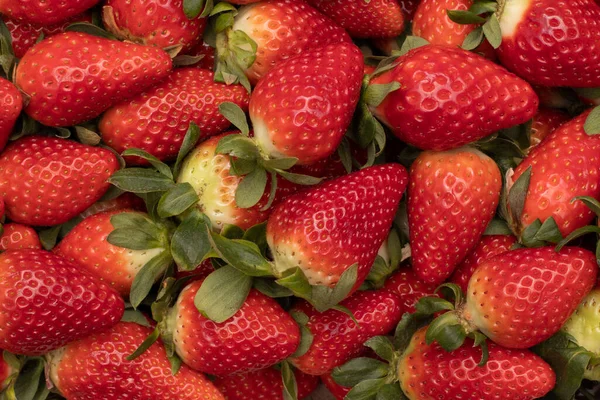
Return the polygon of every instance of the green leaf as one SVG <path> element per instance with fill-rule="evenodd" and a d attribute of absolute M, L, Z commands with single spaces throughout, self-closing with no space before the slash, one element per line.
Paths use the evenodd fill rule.
<path fill-rule="evenodd" d="M 389 364 L 373 358 L 362 357 L 352 359 L 341 366 L 334 368 L 331 375 L 335 382 L 344 387 L 352 387 L 358 384 L 362 381 L 367 380 L 383 378 L 388 375 L 390 368 Z"/>
<path fill-rule="evenodd" d="M 324 178 L 320 178 L 302 174 L 292 173 L 279 169 L 275 169 L 278 175 L 291 182 L 302 185 L 314 185 L 320 183 Z"/>
<path fill-rule="evenodd" d="M 230 158 L 230 175 L 239 176 L 247 175 L 257 168 L 258 168 L 258 159 Z"/>
<path fill-rule="evenodd" d="M 56 132 L 55 131 L 55 136 L 59 138 L 66 139 L 70 137 L 71 136 L 71 132 L 68 128 L 62 127 L 55 127 L 53 128 Z"/>
<path fill-rule="evenodd" d="M 346 395 L 345 400 L 371 400 L 376 398 L 377 394 L 380 390 L 386 383 L 386 379 L 384 378 L 377 379 L 365 380 L 359 383 L 351 389 L 351 391 Z"/>
<path fill-rule="evenodd" d="M 215 150 L 215 154 L 227 154 L 234 157 L 250 160 L 255 160 L 260 158 L 260 154 L 255 142 L 251 139 L 245 136 L 237 134 L 231 134 L 220 139 Z"/>
<path fill-rule="evenodd" d="M 389 265 L 392 270 L 396 270 L 399 266 L 402 258 L 402 242 L 396 228 L 392 228 L 388 236 L 387 245 L 389 255 L 390 259 Z"/>
<path fill-rule="evenodd" d="M 220 113 L 238 129 L 240 130 L 243 135 L 248 136 L 250 131 L 247 120 L 245 112 L 236 104 L 231 102 L 224 102 L 219 105 L 219 109 Z"/>
<path fill-rule="evenodd" d="M 416 36 L 407 36 L 400 50 L 400 55 L 404 55 L 410 51 L 417 48 L 427 45 L 430 45 L 428 41 L 420 37 Z"/>
<path fill-rule="evenodd" d="M 159 172 L 171 180 L 173 180 L 173 176 L 172 172 L 168 166 L 157 158 L 151 154 L 143 150 L 135 148 L 131 148 L 122 152 L 122 157 L 131 156 L 138 157 L 143 159 L 147 161 Z"/>
<path fill-rule="evenodd" d="M 183 9 L 184 13 L 189 20 L 193 19 L 199 16 L 203 10 L 205 5 L 205 0 L 183 0 Z"/>
<path fill-rule="evenodd" d="M 467 336 L 465 329 L 462 325 L 458 316 L 453 312 L 448 312 L 436 318 L 429 326 L 426 333 L 426 341 L 428 345 L 436 341 L 447 351 L 453 351 L 459 348 L 464 342 Z"/>
<path fill-rule="evenodd" d="M 46 229 L 39 232 L 39 236 L 41 244 L 44 249 L 49 251 L 57 244 L 58 236 L 61 230 L 61 225 L 58 225 L 51 228 Z"/>
<path fill-rule="evenodd" d="M 121 317 L 121 322 L 130 322 L 135 323 L 142 326 L 149 327 L 150 327 L 150 325 L 148 321 L 144 315 L 140 312 L 135 310 L 130 309 L 126 309 L 124 312 L 122 319 Z"/>
<path fill-rule="evenodd" d="M 270 159 L 262 161 L 262 165 L 267 169 L 279 169 L 286 170 L 292 167 L 297 164 L 299 158 L 291 157 L 286 157 L 284 158 Z"/>
<path fill-rule="evenodd" d="M 498 3 L 495 1 L 477 1 L 473 3 L 469 9 L 469 12 L 479 15 L 484 14 L 496 12 L 498 7 Z"/>
<path fill-rule="evenodd" d="M 453 304 L 446 300 L 438 297 L 429 296 L 420 298 L 415 306 L 417 312 L 421 315 L 432 315 L 436 313 L 441 311 L 452 310 L 455 308 Z"/>
<path fill-rule="evenodd" d="M 262 197 L 264 195 L 267 183 L 267 175 L 265 169 L 261 168 L 257 168 L 242 179 L 238 185 L 235 195 L 235 200 L 238 207 L 243 208 L 248 208 L 252 207 L 258 203 Z"/>
<path fill-rule="evenodd" d="M 244 273 L 251 276 L 272 276 L 272 268 L 270 263 L 263 257 L 258 248 L 254 243 L 243 240 L 231 240 L 223 237 L 215 233 L 210 232 L 209 240 L 211 241 L 212 248 L 223 261 Z"/>
<path fill-rule="evenodd" d="M 188 66 L 192 66 L 200 61 L 205 58 L 205 54 L 202 54 L 197 56 L 185 55 L 178 55 L 174 58 L 172 60 L 173 66 L 180 67 Z"/>
<path fill-rule="evenodd" d="M 232 4 L 225 2 L 218 2 L 211 11 L 210 15 L 208 16 L 213 16 L 220 13 L 226 12 L 230 12 L 237 13 L 237 9 Z"/>
<path fill-rule="evenodd" d="M 457 284 L 451 283 L 444 283 L 436 288 L 435 293 L 441 292 L 444 294 L 444 298 L 454 300 L 454 304 L 461 304 L 463 297 L 463 293 L 461 289 Z"/>
<path fill-rule="evenodd" d="M 269 194 L 267 202 L 264 206 L 260 208 L 260 211 L 265 211 L 269 209 L 273 204 L 277 192 L 278 182 L 278 178 L 276 172 L 272 171 L 268 174 L 270 174 L 270 187 Z"/>
<path fill-rule="evenodd" d="M 134 308 L 137 308 L 149 293 L 152 287 L 159 277 L 167 268 L 172 261 L 171 255 L 166 251 L 154 257 L 143 266 L 135 277 L 131 287 L 130 298 L 130 302 Z"/>
<path fill-rule="evenodd" d="M 560 242 L 563 238 L 557 225 L 553 217 L 549 217 L 551 218 L 546 219 L 537 232 L 534 237 L 537 240 L 543 241 L 545 242 L 556 243 Z"/>
<path fill-rule="evenodd" d="M 159 339 L 160 335 L 160 330 L 158 325 L 152 332 L 140 345 L 133 353 L 126 357 L 127 361 L 132 361 L 140 356 L 146 351 Z"/>
<path fill-rule="evenodd" d="M 34 400 L 38 391 L 40 384 L 40 378 L 43 378 L 44 364 L 43 359 L 39 358 L 31 358 L 26 363 L 21 370 L 15 382 L 14 387 L 15 395 L 18 400 Z"/>
<path fill-rule="evenodd" d="M 462 48 L 466 50 L 471 51 L 477 48 L 482 42 L 484 38 L 484 33 L 483 28 L 479 27 L 469 33 L 465 38 L 462 44 Z"/>
<path fill-rule="evenodd" d="M 540 229 L 542 225 L 541 220 L 537 219 L 527 226 L 523 230 L 520 237 L 520 241 L 524 246 L 533 248 L 534 247 L 540 247 L 546 244 L 542 241 L 536 239 L 536 234 Z"/>
<path fill-rule="evenodd" d="M 382 386 L 378 392 L 375 400 L 409 400 L 404 394 L 401 389 L 398 383 L 392 383 Z"/>
<path fill-rule="evenodd" d="M 472 335 L 473 335 L 474 339 L 474 347 L 478 347 L 477 346 L 481 347 L 482 353 L 482 357 L 479 363 L 478 362 L 478 366 L 482 367 L 485 366 L 489 358 L 489 353 L 487 343 L 487 337 L 480 332 L 475 331 Z"/>
<path fill-rule="evenodd" d="M 108 180 L 108 182 L 125 191 L 136 193 L 146 193 L 164 191 L 169 190 L 174 184 L 173 180 L 159 172 L 143 168 L 127 168 L 116 171 Z"/>
<path fill-rule="evenodd" d="M 253 282 L 253 287 L 265 295 L 272 298 L 280 298 L 293 296 L 293 292 L 290 290 L 282 286 L 277 284 L 274 280 L 269 279 L 265 279 L 255 278 Z"/>
<path fill-rule="evenodd" d="M 407 312 L 403 314 L 403 315 L 400 321 L 396 327 L 394 335 L 393 342 L 395 348 L 402 351 L 407 348 L 413 335 L 418 329 L 420 326 L 422 321 L 420 321 L 416 313 L 411 314 Z"/>
<path fill-rule="evenodd" d="M 251 67 L 255 60 L 258 47 L 255 41 L 242 30 L 237 30 L 230 32 L 228 45 L 235 59 L 237 66 L 246 69 Z"/>
<path fill-rule="evenodd" d="M 591 111 L 586 120 L 584 126 L 584 130 L 586 134 L 590 136 L 600 134 L 600 106 L 597 106 Z"/>
<path fill-rule="evenodd" d="M 370 270 L 366 280 L 370 282 L 374 288 L 381 288 L 384 284 L 388 277 L 392 274 L 394 270 L 381 256 L 377 256 Z"/>
<path fill-rule="evenodd" d="M 372 349 L 378 356 L 386 361 L 391 362 L 395 358 L 394 351 L 395 353 L 393 344 L 389 338 L 385 336 L 376 336 L 367 340 L 364 345 Z"/>
<path fill-rule="evenodd" d="M 512 235 L 512 232 L 504 220 L 497 219 L 493 219 L 488 225 L 485 230 L 484 235 Z"/>
<path fill-rule="evenodd" d="M 530 165 L 519 177 L 514 183 L 509 192 L 508 198 L 508 202 L 511 214 L 514 221 L 518 223 L 521 219 L 530 182 L 532 168 Z"/>
<path fill-rule="evenodd" d="M 108 39 L 115 40 L 115 36 L 103 29 L 98 26 L 88 22 L 75 22 L 71 24 L 65 28 L 65 32 L 79 32 L 86 33 L 91 35 Z"/>
<path fill-rule="evenodd" d="M 307 299 L 315 308 L 318 312 L 323 312 L 337 305 L 349 295 L 356 283 L 358 272 L 358 264 L 353 264 L 350 268 L 346 269 L 341 275 L 339 280 L 333 288 L 325 286 L 317 285 L 312 286 L 312 291 L 311 298 Z"/>
<path fill-rule="evenodd" d="M 284 361 L 281 365 L 281 372 L 283 384 L 283 400 L 298 400 L 298 389 L 296 379 L 294 374 L 288 362 Z"/>
<path fill-rule="evenodd" d="M 155 223 L 143 213 L 139 212 L 122 212 L 112 216 L 110 220 L 112 226 L 116 229 L 122 228 L 123 229 L 136 229 L 141 230 L 147 232 L 154 232 L 158 229 Z"/>
<path fill-rule="evenodd" d="M 596 226 L 585 226 L 574 231 L 570 234 L 564 239 L 557 244 L 555 251 L 558 252 L 566 245 L 573 240 L 587 234 L 593 233 L 600 234 L 600 227 Z"/>
<path fill-rule="evenodd" d="M 186 182 L 182 183 L 178 183 L 166 192 L 159 201 L 157 207 L 158 215 L 162 218 L 166 218 L 176 216 L 181 214 L 199 201 L 199 198 L 194 188 L 189 183 Z"/>
<path fill-rule="evenodd" d="M 280 278 L 275 282 L 283 287 L 288 289 L 293 292 L 296 296 L 307 300 L 311 298 L 312 294 L 312 287 L 309 283 L 303 271 L 298 267 L 294 267 L 296 268 L 289 269 L 285 271 Z"/>
<path fill-rule="evenodd" d="M 101 138 L 99 134 L 93 131 L 82 126 L 75 126 L 76 134 L 78 138 L 81 143 L 93 146 L 97 145 L 101 142 Z"/>
<path fill-rule="evenodd" d="M 486 22 L 486 19 L 485 19 L 470 11 L 460 10 L 446 10 L 447 14 L 450 20 L 456 23 L 461 24 L 481 24 Z"/>
<path fill-rule="evenodd" d="M 189 153 L 196 145 L 201 135 L 199 128 L 194 122 L 191 122 L 185 135 L 174 166 L 173 169 L 173 174 L 175 178 L 177 178 L 181 169 L 181 165 L 186 157 Z"/>
<path fill-rule="evenodd" d="M 289 357 L 295 358 L 303 356 L 310 348 L 313 342 L 314 338 L 312 333 L 307 326 L 309 319 L 307 315 L 301 312 L 297 311 L 291 311 L 291 315 L 297 323 L 300 329 L 301 334 L 301 338 L 300 343 L 297 348 L 295 352 Z"/>
<path fill-rule="evenodd" d="M 389 83 L 383 84 L 369 84 L 366 89 L 363 96 L 364 101 L 371 107 L 376 107 L 380 105 L 382 101 L 386 98 L 388 94 L 399 89 L 400 87 L 400 83 L 395 81 Z"/>
<path fill-rule="evenodd" d="M 252 278 L 244 274 L 231 266 L 225 266 L 214 271 L 204 280 L 194 299 L 194 304 L 199 311 L 208 318 L 218 323 L 222 323 L 230 318 L 241 308 L 245 301 L 252 286 Z"/>
<path fill-rule="evenodd" d="M 347 173 L 350 173 L 352 170 L 353 162 L 352 158 L 350 145 L 347 138 L 345 136 L 338 147 L 337 152 L 344 167 Z"/>
<path fill-rule="evenodd" d="M 581 201 L 591 210 L 599 217 L 600 217 L 600 202 L 594 198 L 589 196 L 579 196 L 572 199 L 570 203 L 573 203 L 577 201 Z"/>
<path fill-rule="evenodd" d="M 194 270 L 204 259 L 211 249 L 211 243 L 209 237 L 209 232 L 210 227 L 205 216 L 195 209 L 184 218 L 173 234 L 171 241 L 171 252 L 174 260 L 180 270 L 189 271 Z"/>
<path fill-rule="evenodd" d="M 496 15 L 492 14 L 485 24 L 482 26 L 484 35 L 488 41 L 492 46 L 495 49 L 499 48 L 502 42 L 502 34 L 500 24 L 498 19 Z"/>
<path fill-rule="evenodd" d="M 108 235 L 107 240 L 111 245 L 133 250 L 144 250 L 162 247 L 162 243 L 154 236 L 145 231 L 132 228 L 116 228 Z"/>

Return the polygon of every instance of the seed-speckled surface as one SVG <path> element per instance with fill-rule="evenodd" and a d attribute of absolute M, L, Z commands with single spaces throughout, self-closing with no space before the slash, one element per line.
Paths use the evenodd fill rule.
<path fill-rule="evenodd" d="M 35 226 L 50 226 L 63 223 L 76 216 L 97 201 L 105 193 L 109 186 L 107 180 L 119 167 L 117 158 L 111 151 L 101 148 L 84 145 L 73 141 L 54 137 L 26 136 L 8 145 L 0 157 L 0 195 L 4 198 L 7 215 L 12 221 Z"/>
<path fill-rule="evenodd" d="M 481 358 L 481 349 L 473 346 L 472 339 L 467 339 L 465 345 L 452 352 L 447 352 L 436 343 L 427 346 L 425 339 L 426 328 L 422 328 L 414 334 L 409 346 L 398 364 L 398 375 L 403 392 L 411 400 L 438 400 L 442 399 L 471 400 L 531 400 L 542 397 L 552 389 L 555 383 L 555 375 L 551 368 L 538 356 L 527 350 L 515 350 L 503 348 L 489 341 L 489 360 L 483 368 L 477 365 Z"/>
<path fill-rule="evenodd" d="M 14 223 L 8 223 L 3 225 L 3 232 L 0 236 L 0 250 L 9 250 L 24 249 L 28 248 L 33 249 L 41 249 L 42 247 L 37 232 L 32 228 L 25 225 Z"/>
<path fill-rule="evenodd" d="M 570 120 L 569 115 L 562 111 L 548 108 L 540 108 L 534 116 L 530 134 L 531 147 L 535 147 L 544 139 L 564 123 Z"/>
<path fill-rule="evenodd" d="M 444 152 L 422 152 L 411 166 L 408 191 L 408 201 L 407 205 L 412 263 L 415 273 L 424 281 L 435 284 L 441 284 L 451 275 L 457 265 L 469 254 L 479 241 L 485 229 L 495 214 L 500 197 L 502 179 L 498 167 L 492 159 L 480 152 L 471 148 L 463 148 Z"/>
<path fill-rule="evenodd" d="M 23 106 L 23 102 L 21 94 L 15 86 L 8 80 L 0 78 L 0 151 L 3 150 L 11 134 L 16 121 L 18 118 Z"/>
<path fill-rule="evenodd" d="M 171 367 L 161 341 L 155 343 L 134 361 L 129 361 L 125 358 L 133 353 L 152 332 L 151 328 L 141 326 L 131 322 L 121 322 L 109 330 L 94 334 L 54 352 L 47 356 L 49 363 L 49 374 L 54 384 L 61 393 L 70 400 L 225 400 L 223 396 L 205 376 L 193 371 L 184 364 L 176 375 L 172 376 Z"/>
<path fill-rule="evenodd" d="M 221 323 L 217 323 L 203 316 L 194 305 L 194 298 L 203 281 L 197 281 L 188 285 L 179 296 L 176 306 L 170 311 L 169 326 L 177 353 L 187 365 L 198 371 L 219 376 L 252 371 L 269 367 L 289 357 L 298 347 L 300 340 L 300 333 L 297 323 L 281 307 L 276 301 L 252 289 L 241 308 L 229 319 Z"/>
<path fill-rule="evenodd" d="M 99 115 L 113 104 L 134 96 L 166 77 L 171 69 L 172 63 L 168 54 L 159 48 L 127 43 L 76 32 L 69 32 L 55 35 L 33 46 L 21 60 L 16 70 L 16 85 L 31 98 L 25 110 L 31 117 L 46 125 L 53 126 L 66 126 L 79 124 Z"/>
<path fill-rule="evenodd" d="M 472 276 L 469 282 L 464 317 L 496 343 L 506 347 L 517 348 L 529 348 L 547 339 L 557 332 L 596 283 L 598 269 L 595 256 L 592 252 L 577 247 L 567 247 L 557 254 L 552 246 L 534 249 L 517 249 L 493 257 L 481 263 Z"/>
<path fill-rule="evenodd" d="M 83 12 L 94 6 L 100 0 L 9 0 L 0 0 L 0 13 L 8 16 L 12 18 L 40 25 L 45 25 L 58 23 Z"/>
<path fill-rule="evenodd" d="M 404 267 L 400 269 L 387 279 L 385 283 L 384 288 L 399 297 L 402 303 L 402 314 L 406 312 L 412 313 L 416 311 L 415 306 L 417 302 L 421 297 L 428 296 L 435 296 L 434 293 L 436 286 L 425 282 L 420 279 L 411 268 Z"/>
<path fill-rule="evenodd" d="M 475 54 L 456 47 L 430 45 L 415 49 L 399 58 L 395 67 L 373 79 L 372 83 L 379 84 L 397 81 L 401 88 L 389 94 L 381 104 L 373 110 L 376 116 L 389 126 L 397 137 L 408 143 L 425 150 L 444 150 L 458 147 L 489 135 L 499 130 L 523 123 L 532 118 L 538 108 L 538 98 L 529 84 L 498 65 Z"/>
<path fill-rule="evenodd" d="M 111 326 L 118 322 L 123 314 L 124 304 L 118 293 L 92 276 L 82 272 L 79 267 L 56 255 L 42 250 L 24 249 L 26 250 L 10 250 L 0 254 L 0 348 L 19 354 L 40 355 L 97 331 Z"/>

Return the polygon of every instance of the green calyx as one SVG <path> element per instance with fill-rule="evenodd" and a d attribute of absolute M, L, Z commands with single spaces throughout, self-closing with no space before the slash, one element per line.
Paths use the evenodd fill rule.
<path fill-rule="evenodd" d="M 482 42 L 486 38 L 495 50 L 501 45 L 502 39 L 502 34 L 500 26 L 499 19 L 503 12 L 505 1 L 476 0 L 468 10 L 447 10 L 448 17 L 455 23 L 469 25 L 474 24 L 479 25 L 465 39 L 462 46 L 465 50 L 475 50 Z"/>
<path fill-rule="evenodd" d="M 586 134 L 591 136 L 600 134 L 600 106 L 597 106 L 591 111 L 586 120 L 584 124 L 584 130 Z"/>
<path fill-rule="evenodd" d="M 251 90 L 251 84 L 245 72 L 254 64 L 258 47 L 255 41 L 242 30 L 232 30 L 233 20 L 233 16 L 232 19 L 222 26 L 216 26 L 216 53 L 217 61 L 215 73 L 215 81 L 230 84 L 240 83 L 250 94 Z M 227 13 L 219 15 L 219 18 L 232 15 Z"/>

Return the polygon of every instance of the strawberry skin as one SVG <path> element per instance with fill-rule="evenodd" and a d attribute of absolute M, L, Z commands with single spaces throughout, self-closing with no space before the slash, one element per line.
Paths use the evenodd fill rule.
<path fill-rule="evenodd" d="M 181 68 L 173 72 L 166 80 L 135 97 L 111 107 L 103 116 L 99 124 L 100 132 L 105 143 L 120 153 L 129 148 L 140 148 L 163 160 L 170 160 L 176 157 L 191 121 L 197 124 L 204 139 L 224 131 L 232 124 L 220 114 L 218 107 L 224 102 L 233 102 L 247 112 L 249 97 L 246 90 L 240 85 L 227 85 L 213 81 L 214 75 L 211 71 L 194 68 Z M 138 163 L 137 159 L 127 158 L 129 163 Z"/>
<path fill-rule="evenodd" d="M 313 336 L 312 344 L 306 353 L 299 357 L 290 359 L 297 368 L 305 373 L 313 375 L 322 375 L 330 372 L 334 368 L 341 365 L 360 354 L 364 349 L 363 343 L 372 337 L 389 333 L 400 320 L 403 312 L 400 299 L 395 295 L 385 289 L 375 291 L 359 291 L 339 304 L 351 311 L 358 322 L 358 326 L 348 315 L 343 312 L 333 309 L 320 313 L 309 304 L 303 300 L 294 306 L 293 311 L 298 311 L 306 314 L 309 318 L 307 325 Z"/>
<path fill-rule="evenodd" d="M 144 201 L 132 193 L 126 192 L 113 199 L 99 201 L 95 203 L 79 215 L 82 218 L 86 218 L 92 215 L 104 212 L 117 210 L 130 209 L 140 211 L 144 211 L 146 210 Z"/>
<path fill-rule="evenodd" d="M 64 223 L 89 207 L 105 193 L 109 186 L 107 179 L 120 167 L 116 156 L 109 150 L 85 145 L 69 140 L 54 137 L 26 136 L 10 144 L 0 156 L 0 193 L 5 201 L 7 217 L 15 222 L 35 226 L 50 226 Z"/>
<path fill-rule="evenodd" d="M 597 38 L 600 27 L 600 8 L 594 0 L 575 0 L 558 3 L 554 0 L 531 0 L 517 1 L 505 1 L 498 14 L 502 33 L 502 43 L 498 49 L 497 53 L 503 65 L 533 84 L 558 87 L 600 87 L 600 43 Z"/>
<path fill-rule="evenodd" d="M 19 116 L 23 106 L 23 102 L 21 94 L 15 86 L 8 80 L 0 78 L 0 152 L 4 149 L 11 134 L 16 121 Z"/>
<path fill-rule="evenodd" d="M 469 324 L 476 327 L 497 344 L 512 348 L 528 348 L 538 344 L 547 339 L 557 332 L 596 283 L 598 269 L 595 255 L 590 251 L 574 247 L 564 247 L 560 253 L 555 252 L 554 247 L 530 248 L 509 251 L 483 261 L 474 272 L 469 282 L 466 301 L 462 314 Z"/>
<path fill-rule="evenodd" d="M 274 258 L 276 270 L 281 273 L 289 269 L 300 267 L 310 283 L 331 286 L 337 283 L 342 273 L 356 263 L 358 264 L 358 276 L 354 290 L 359 287 L 366 277 L 377 255 L 379 248 L 387 236 L 401 197 L 408 181 L 406 169 L 398 164 L 386 164 L 368 168 L 331 180 L 287 198 L 275 208 L 267 223 L 267 241 Z"/>
<path fill-rule="evenodd" d="M 229 319 L 221 323 L 214 322 L 202 315 L 194 304 L 194 299 L 203 281 L 195 281 L 186 286 L 179 296 L 176 305 L 169 311 L 167 327 L 172 336 L 177 353 L 186 364 L 197 371 L 219 376 L 242 373 L 269 367 L 289 357 L 296 349 L 300 342 L 300 331 L 298 326 L 289 314 L 284 311 L 276 301 L 252 289 L 241 308 Z"/>
<path fill-rule="evenodd" d="M 538 145 L 542 140 L 571 118 L 564 112 L 557 110 L 545 108 L 540 108 L 534 117 L 533 120 L 530 137 L 531 147 Z"/>
<path fill-rule="evenodd" d="M 69 400 L 120 400 L 124 399 L 185 400 L 199 399 L 206 400 L 226 400 L 223 396 L 207 378 L 184 365 L 180 369 L 174 376 L 162 343 L 157 342 L 132 362 L 125 358 L 133 353 L 152 332 L 152 329 L 130 322 L 120 322 L 110 329 L 95 333 L 81 340 L 72 343 L 47 355 L 49 377 L 58 391 Z"/>
<path fill-rule="evenodd" d="M 58 23 L 64 21 L 93 7 L 100 0 L 21 0 L 17 1 L 13 0 L 0 0 L 0 13 L 14 19 L 39 25 L 48 25 Z"/>
<path fill-rule="evenodd" d="M 3 231 L 0 237 L 0 251 L 23 249 L 40 249 L 42 248 L 40 240 L 36 231 L 32 228 L 25 225 L 14 223 L 3 224 Z"/>
<path fill-rule="evenodd" d="M 84 271 L 78 266 L 54 254 L 41 250 L 25 249 L 23 250 L 10 250 L 0 254 L 0 343 L 0 347 L 13 353 L 28 355 L 40 355 L 88 335 L 96 331 L 110 327 L 119 321 L 124 311 L 124 304 L 117 292 Z"/>
<path fill-rule="evenodd" d="M 308 0 L 308 3 L 330 18 L 342 27 L 354 38 L 366 38 L 395 37 L 400 35 L 404 29 L 404 19 L 401 7 L 396 0 L 374 0 L 367 2 L 363 0 Z"/>
<path fill-rule="evenodd" d="M 251 98 L 249 108 L 256 141 L 264 154 L 274 158 L 297 157 L 299 164 L 310 164 L 325 158 L 332 154 L 338 146 L 352 118 L 356 105 L 359 101 L 364 66 L 362 53 L 354 44 L 342 43 L 311 50 L 300 55 L 277 64 L 257 85 Z"/>
<path fill-rule="evenodd" d="M 402 303 L 402 314 L 415 312 L 415 305 L 421 297 L 430 296 L 434 296 L 434 292 L 437 286 L 425 282 L 418 277 L 412 269 L 408 268 L 402 268 L 385 281 L 384 288 L 399 297 Z"/>
<path fill-rule="evenodd" d="M 351 388 L 342 386 L 337 383 L 330 374 L 326 374 L 321 376 L 321 380 L 323 384 L 333 396 L 337 400 L 344 400 L 347 394 L 350 392 Z"/>
<path fill-rule="evenodd" d="M 394 68 L 372 79 L 370 83 L 383 84 L 397 81 L 401 88 L 390 93 L 378 107 L 372 109 L 373 113 L 403 141 L 424 150 L 446 150 L 459 147 L 489 135 L 499 130 L 523 123 L 532 118 L 538 108 L 538 98 L 528 83 L 488 60 L 460 48 L 435 45 L 426 45 L 412 50 L 397 60 Z"/>
<path fill-rule="evenodd" d="M 25 109 L 26 113 L 36 120 L 48 126 L 66 126 L 75 125 L 96 117 L 112 105 L 126 98 L 132 97 L 166 77 L 172 65 L 169 55 L 159 48 L 121 42 L 76 32 L 69 32 L 55 35 L 33 46 L 21 60 L 16 69 L 16 85 L 31 98 Z"/>
<path fill-rule="evenodd" d="M 437 342 L 427 346 L 425 338 L 426 328 L 422 328 L 415 333 L 398 364 L 397 370 L 401 387 L 405 395 L 411 400 L 468 399 L 531 400 L 542 397 L 554 387 L 556 376 L 548 364 L 538 356 L 527 350 L 507 349 L 489 342 L 489 361 L 482 367 L 478 366 L 481 355 L 481 349 L 473 346 L 473 340 L 467 339 L 466 344 L 454 351 L 448 353 Z"/>
<path fill-rule="evenodd" d="M 455 268 L 475 247 L 495 213 L 499 201 L 502 184 L 501 174 L 497 165 L 492 159 L 477 150 L 466 147 L 444 152 L 434 152 L 428 151 L 421 153 L 411 166 L 408 191 L 408 201 L 407 205 L 412 263 L 413 268 L 418 277 L 431 284 L 440 284 L 450 276 Z"/>
<path fill-rule="evenodd" d="M 273 367 L 252 372 L 224 377 L 219 377 L 215 379 L 214 384 L 223 394 L 227 400 L 284 400 L 283 393 L 283 386 L 281 372 Z M 319 378 L 294 370 L 294 373 L 298 388 L 298 400 L 302 400 L 315 390 L 319 382 Z"/>

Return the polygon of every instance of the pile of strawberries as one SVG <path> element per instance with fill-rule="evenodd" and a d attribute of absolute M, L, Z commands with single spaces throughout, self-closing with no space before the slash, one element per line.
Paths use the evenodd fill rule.
<path fill-rule="evenodd" d="M 600 0 L 0 0 L 0 297 L 0 399 L 13 400 L 274 400 L 327 399 L 368 400 L 459 400 L 599 399 L 600 379 L 600 287 L 598 281 L 600 194 Z"/>

